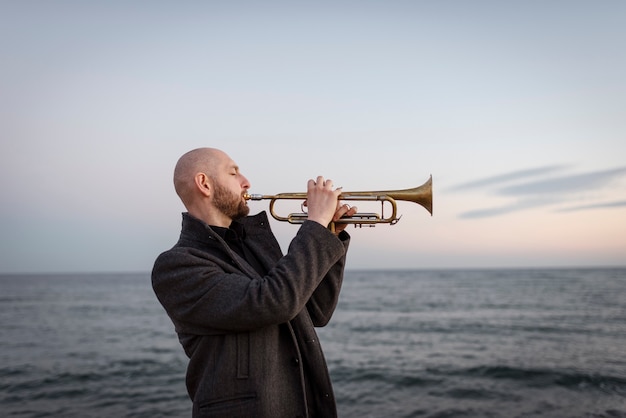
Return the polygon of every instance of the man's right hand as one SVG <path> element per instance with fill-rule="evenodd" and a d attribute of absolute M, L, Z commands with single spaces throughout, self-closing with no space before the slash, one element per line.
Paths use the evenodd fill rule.
<path fill-rule="evenodd" d="M 308 219 L 317 222 L 326 227 L 330 224 L 337 210 L 338 198 L 341 193 L 341 188 L 333 189 L 333 185 L 332 180 L 325 180 L 322 176 L 318 176 L 316 180 L 310 179 L 307 185 L 307 200 L 306 205 L 308 209 Z"/>

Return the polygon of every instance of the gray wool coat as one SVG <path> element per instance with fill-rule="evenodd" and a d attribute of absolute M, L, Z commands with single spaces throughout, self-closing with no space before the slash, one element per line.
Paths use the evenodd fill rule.
<path fill-rule="evenodd" d="M 180 342 L 189 358 L 186 380 L 187 390 L 193 400 L 193 417 L 333 417 L 337 415 L 334 396 L 326 363 L 314 327 L 326 325 L 334 312 L 341 287 L 349 236 L 344 230 L 338 237 L 316 222 L 308 221 L 301 225 L 285 256 L 270 229 L 266 212 L 240 219 L 245 228 L 247 244 L 269 273 L 263 278 L 206 224 L 184 212 L 180 238 L 173 248 L 159 255 L 155 262 L 152 274 L 152 284 L 156 295 L 174 324 Z"/>

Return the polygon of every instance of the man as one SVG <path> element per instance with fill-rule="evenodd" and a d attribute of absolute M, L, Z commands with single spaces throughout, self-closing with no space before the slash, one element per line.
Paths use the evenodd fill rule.
<path fill-rule="evenodd" d="M 340 291 L 349 239 L 343 225 L 337 225 L 333 233 L 326 226 L 342 217 L 355 215 L 356 208 L 338 204 L 339 189 L 333 188 L 332 182 L 321 177 L 307 182 L 308 219 L 302 224 L 284 256 L 272 232 L 265 211 L 251 217 L 244 197 L 250 185 L 233 160 L 221 150 L 201 147 L 184 154 L 177 163 L 174 174 L 174 188 L 188 211 L 183 214 L 181 237 L 173 248 L 159 255 L 152 271 L 152 283 L 156 295 L 173 322 L 180 342 L 189 358 L 186 380 L 187 390 L 193 400 L 193 417 L 336 417 L 335 400 L 326 364 L 314 327 L 326 325 L 335 309 Z"/>

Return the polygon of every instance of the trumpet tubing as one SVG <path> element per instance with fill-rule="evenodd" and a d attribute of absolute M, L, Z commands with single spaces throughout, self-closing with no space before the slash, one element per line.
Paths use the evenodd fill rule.
<path fill-rule="evenodd" d="M 408 201 L 416 203 L 422 206 L 432 215 L 433 210 L 432 201 L 432 176 L 422 185 L 414 188 L 399 190 L 342 192 L 339 197 L 339 200 L 346 201 L 377 201 L 381 202 L 381 213 L 357 213 L 350 217 L 344 217 L 334 223 L 339 224 L 353 224 L 356 226 L 364 226 L 362 225 L 374 226 L 380 223 L 386 223 L 393 225 L 399 221 L 400 217 L 397 216 L 397 201 Z M 292 213 L 286 216 L 280 216 L 274 210 L 275 203 L 279 200 L 305 200 L 308 194 L 299 192 L 300 193 L 281 193 L 274 195 L 247 194 L 243 197 L 247 200 L 270 200 L 269 210 L 271 215 L 277 220 L 297 224 L 303 223 L 307 218 L 306 212 L 296 213 Z M 383 212 L 385 202 L 390 203 L 392 210 L 391 215 L 385 216 Z"/>

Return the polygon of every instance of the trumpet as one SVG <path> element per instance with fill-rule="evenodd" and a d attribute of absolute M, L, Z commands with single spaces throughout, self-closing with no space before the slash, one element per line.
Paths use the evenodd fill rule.
<path fill-rule="evenodd" d="M 432 215 L 432 175 L 425 183 L 418 187 L 401 190 L 342 192 L 339 196 L 339 200 L 346 201 L 379 201 L 381 205 L 380 213 L 376 212 L 370 213 L 357 213 L 349 217 L 344 217 L 333 223 L 338 224 L 354 224 L 356 228 L 366 225 L 372 227 L 377 224 L 386 223 L 394 226 L 402 217 L 397 215 L 397 201 L 408 201 L 416 203 L 423 207 Z M 286 199 L 295 200 L 306 200 L 307 193 L 280 193 L 275 195 L 245 194 L 243 199 L 250 200 L 270 200 L 269 209 L 271 216 L 280 221 L 284 221 L 293 224 L 302 224 L 307 218 L 307 213 L 303 209 L 301 213 L 292 213 L 285 216 L 278 215 L 274 210 L 274 206 L 277 201 Z M 391 207 L 391 214 L 385 217 L 384 210 L 386 201 Z"/>

